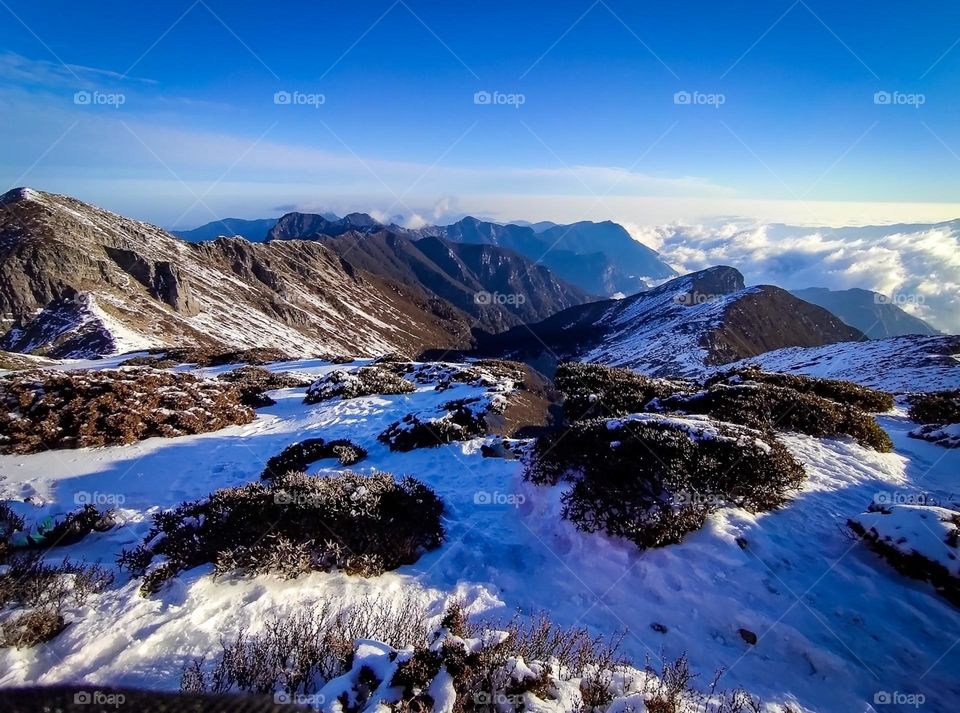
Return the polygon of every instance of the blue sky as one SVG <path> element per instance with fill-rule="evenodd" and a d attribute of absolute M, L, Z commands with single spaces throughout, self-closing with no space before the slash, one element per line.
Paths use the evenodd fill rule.
<path fill-rule="evenodd" d="M 0 158 L 0 182 L 65 192 L 164 225 L 190 226 L 220 217 L 274 215 L 288 208 L 376 211 L 414 223 L 452 218 L 467 212 L 499 218 L 613 218 L 642 225 L 732 215 L 798 222 L 879 222 L 960 218 L 960 4 L 805 0 L 664 3 L 584 2 L 521 3 L 401 2 L 76 2 L 0 0 L 0 109 L 6 142 Z M 486 105 L 474 102 L 477 91 L 497 98 Z M 276 104 L 278 91 L 297 99 Z"/>

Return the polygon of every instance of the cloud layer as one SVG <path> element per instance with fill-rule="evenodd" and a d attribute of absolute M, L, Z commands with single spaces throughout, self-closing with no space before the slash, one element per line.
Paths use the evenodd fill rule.
<path fill-rule="evenodd" d="M 785 288 L 826 287 L 833 289 L 865 288 L 887 295 L 906 310 L 946 332 L 960 333 L 960 220 L 931 225 L 902 225 L 843 228 L 805 228 L 773 224 L 745 226 L 732 223 L 716 226 L 665 226 L 633 230 L 634 237 L 659 250 L 670 263 L 680 271 L 691 271 L 718 264 L 732 265 L 743 272 L 749 284 L 774 284 Z"/>

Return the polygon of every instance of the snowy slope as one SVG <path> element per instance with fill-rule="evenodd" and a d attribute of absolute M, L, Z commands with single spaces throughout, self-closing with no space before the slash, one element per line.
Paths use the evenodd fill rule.
<path fill-rule="evenodd" d="M 805 374 L 813 376 L 849 380 L 867 386 L 893 392 L 931 391 L 960 389 L 960 337 L 938 337 L 906 336 L 871 341 L 866 343 L 844 343 L 811 348 L 791 348 L 772 351 L 722 368 L 734 368 L 749 363 L 758 364 L 768 371 Z"/>
<path fill-rule="evenodd" d="M 959 694 L 960 617 L 927 585 L 903 578 L 843 530 L 847 518 L 860 514 L 878 495 L 932 493 L 943 503 L 955 492 L 960 453 L 906 437 L 913 425 L 897 414 L 880 418 L 896 444 L 896 453 L 880 454 L 845 441 L 786 436 L 785 443 L 805 465 L 809 481 L 784 509 L 759 516 L 731 508 L 712 515 L 705 528 L 677 545 L 641 553 L 630 544 L 578 532 L 559 518 L 560 488 L 540 488 L 523 482 L 518 462 L 480 456 L 480 441 L 394 454 L 375 438 L 387 425 L 411 411 L 427 411 L 450 399 L 474 393 L 474 386 L 458 385 L 440 394 L 425 386 L 414 394 L 302 405 L 303 388 L 273 392 L 277 405 L 261 410 L 254 423 L 203 435 L 146 441 L 132 446 L 0 457 L 0 496 L 22 499 L 31 496 L 46 504 L 18 506 L 33 517 L 73 509 L 76 495 L 120 502 L 126 525 L 55 553 L 110 564 L 118 551 L 143 537 L 150 513 L 219 488 L 257 479 L 267 459 L 292 442 L 308 437 L 351 438 L 371 453 L 358 467 L 413 475 L 433 487 L 446 503 L 447 543 L 415 564 L 370 580 L 320 572 L 289 581 L 268 576 L 211 580 L 207 566 L 192 570 L 157 597 L 143 600 L 125 574 L 53 642 L 32 650 L 0 651 L 0 686 L 77 680 L 176 690 L 183 665 L 246 625 L 255 634 L 266 618 L 296 612 L 322 600 L 345 601 L 371 595 L 387 602 L 412 591 L 438 616 L 453 597 L 463 597 L 472 613 L 508 618 L 515 610 L 548 610 L 558 623 L 587 625 L 598 635 L 628 629 L 623 648 L 636 661 L 687 654 L 702 686 L 723 666 L 722 687 L 743 686 L 769 703 L 791 703 L 793 710 L 870 711 L 878 691 L 924 694 L 928 710 L 952 710 Z M 342 366 L 305 361 L 271 366 L 321 374 Z M 757 634 L 757 646 L 748 646 L 736 632 L 742 627 Z M 210 376 L 231 367 L 201 370 Z"/>
<path fill-rule="evenodd" d="M 645 292 L 621 300 L 610 300 L 570 308 L 538 323 L 520 327 L 481 340 L 480 349 L 486 354 L 583 361 L 628 367 L 655 376 L 701 377 L 712 365 L 726 363 L 786 346 L 810 346 L 862 339 L 863 335 L 820 307 L 798 300 L 785 291 L 770 285 L 746 287 L 742 273 L 728 266 L 718 266 L 679 277 Z"/>

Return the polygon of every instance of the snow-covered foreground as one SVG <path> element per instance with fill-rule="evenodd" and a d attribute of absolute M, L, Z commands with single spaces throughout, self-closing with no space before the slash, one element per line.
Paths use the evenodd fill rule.
<path fill-rule="evenodd" d="M 459 596 L 474 615 L 509 618 L 515 611 L 547 611 L 559 625 L 586 625 L 599 635 L 628 629 L 623 649 L 637 664 L 687 654 L 703 688 L 722 667 L 721 688 L 742 686 L 768 703 L 792 703 L 792 710 L 840 711 L 899 710 L 883 703 L 883 693 L 923 694 L 925 710 L 955 710 L 960 694 L 960 616 L 928 586 L 902 577 L 845 530 L 845 522 L 879 497 L 895 500 L 930 494 L 942 503 L 956 499 L 960 452 L 906 437 L 913 425 L 899 414 L 879 418 L 896 443 L 896 453 L 880 454 L 848 442 L 789 435 L 783 440 L 808 469 L 808 482 L 785 509 L 757 516 L 732 508 L 712 515 L 706 528 L 674 546 L 640 553 L 632 544 L 578 532 L 559 518 L 559 490 L 524 484 L 519 462 L 480 456 L 480 441 L 393 454 L 375 438 L 392 421 L 475 391 L 459 384 L 442 394 L 425 387 L 415 394 L 303 405 L 304 388 L 271 392 L 278 404 L 262 410 L 252 424 L 195 436 L 150 440 L 130 446 L 0 457 L 0 497 L 22 499 L 32 495 L 47 504 L 17 508 L 32 518 L 72 510 L 83 500 L 118 506 L 127 524 L 53 553 L 112 565 L 117 552 L 143 539 L 151 513 L 220 488 L 257 480 L 268 458 L 305 437 L 348 438 L 369 450 L 369 457 L 355 468 L 413 475 L 433 487 L 446 503 L 447 543 L 410 566 L 374 579 L 316 573 L 289 582 L 271 576 L 211 579 L 208 566 L 189 571 L 158 595 L 143 599 L 125 572 L 53 641 L 30 650 L 0 650 L 0 686 L 77 681 L 177 690 L 183 666 L 194 657 L 218 651 L 220 636 L 230 637 L 242 626 L 255 633 L 264 620 L 304 610 L 315 603 L 375 595 L 390 598 L 415 591 L 439 618 L 447 602 Z M 270 367 L 323 373 L 335 368 L 314 360 Z M 737 629 L 755 632 L 757 644 L 746 644 Z M 230 368 L 201 370 L 208 376 Z"/>

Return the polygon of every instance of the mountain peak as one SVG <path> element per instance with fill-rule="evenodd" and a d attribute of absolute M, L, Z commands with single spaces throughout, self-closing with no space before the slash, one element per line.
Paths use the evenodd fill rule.
<path fill-rule="evenodd" d="M 25 187 L 17 187 L 10 190 L 0 196 L 0 204 L 8 204 L 25 201 L 35 201 L 40 199 L 42 194 L 34 189 Z"/>

